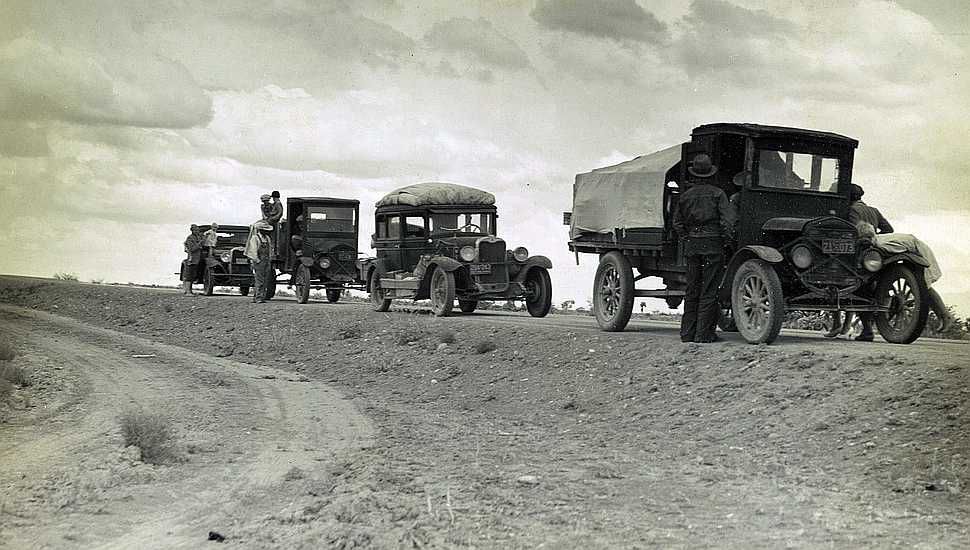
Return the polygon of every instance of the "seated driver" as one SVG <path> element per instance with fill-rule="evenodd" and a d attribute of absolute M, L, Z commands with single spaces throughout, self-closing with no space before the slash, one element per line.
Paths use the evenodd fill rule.
<path fill-rule="evenodd" d="M 301 256 L 304 243 L 304 239 L 303 234 L 306 229 L 305 218 L 301 215 L 295 219 L 296 227 L 290 238 L 290 243 L 291 249 L 295 251 L 297 256 Z"/>

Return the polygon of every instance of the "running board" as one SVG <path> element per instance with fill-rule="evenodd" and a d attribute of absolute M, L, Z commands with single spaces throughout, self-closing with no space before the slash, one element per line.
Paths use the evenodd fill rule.
<path fill-rule="evenodd" d="M 663 299 L 670 298 L 683 298 L 685 295 L 685 290 L 652 289 L 643 290 L 635 288 L 633 293 L 634 297 L 647 298 L 659 298 Z"/>

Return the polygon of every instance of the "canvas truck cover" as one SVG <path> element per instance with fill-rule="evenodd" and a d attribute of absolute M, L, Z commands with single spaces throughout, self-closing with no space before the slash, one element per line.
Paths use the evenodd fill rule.
<path fill-rule="evenodd" d="M 495 199 L 493 194 L 474 188 L 453 183 L 435 182 L 428 182 L 415 184 L 400 188 L 387 194 L 376 203 L 376 207 L 396 205 L 418 206 L 439 205 L 494 205 Z"/>
<path fill-rule="evenodd" d="M 570 233 L 571 239 L 586 233 L 614 233 L 616 229 L 664 227 L 663 212 L 663 197 L 666 172 L 681 160 L 681 144 L 615 165 L 596 169 L 587 173 L 578 174 L 575 179 L 572 218 Z"/>

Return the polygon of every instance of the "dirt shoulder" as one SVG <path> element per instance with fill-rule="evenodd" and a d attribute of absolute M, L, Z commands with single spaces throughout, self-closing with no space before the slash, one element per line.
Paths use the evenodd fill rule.
<path fill-rule="evenodd" d="M 276 367 L 339 387 L 378 427 L 373 444 L 334 467 L 309 472 L 325 486 L 307 483 L 306 492 L 291 502 L 289 517 L 269 516 L 235 526 L 241 541 L 254 542 L 262 532 L 278 545 L 364 547 L 536 547 L 606 548 L 627 547 L 759 547 L 836 545 L 858 547 L 961 547 L 969 535 L 970 436 L 966 428 L 970 345 L 871 346 L 790 336 L 775 346 L 751 346 L 733 341 L 717 346 L 681 345 L 671 329 L 641 326 L 621 334 L 599 333 L 564 316 L 541 323 L 477 315 L 440 319 L 398 312 L 377 314 L 357 305 L 279 302 L 257 305 L 239 297 L 188 298 L 160 291 L 2 279 L 0 301 L 57 312 L 89 323 L 233 360 Z"/>

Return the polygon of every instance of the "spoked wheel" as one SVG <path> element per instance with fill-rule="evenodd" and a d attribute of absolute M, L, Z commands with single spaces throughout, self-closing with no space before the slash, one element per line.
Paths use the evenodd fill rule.
<path fill-rule="evenodd" d="M 929 311 L 929 293 L 921 273 L 917 274 L 907 266 L 896 264 L 885 269 L 877 285 L 876 297 L 879 304 L 888 307 L 888 311 L 878 313 L 875 319 L 880 335 L 887 341 L 893 343 L 908 344 L 916 340 L 922 332 L 926 324 Z"/>
<path fill-rule="evenodd" d="M 381 287 L 380 280 L 380 275 L 376 268 L 370 272 L 368 287 L 373 310 L 380 312 L 385 312 L 389 310 L 391 304 L 391 300 L 384 297 L 384 293 Z"/>
<path fill-rule="evenodd" d="M 743 263 L 736 272 L 732 287 L 732 308 L 737 328 L 747 342 L 755 344 L 762 343 L 770 343 L 776 339 L 780 331 L 785 312 L 784 300 L 781 284 L 776 272 L 769 264 L 759 259 L 750 259 Z"/>
<path fill-rule="evenodd" d="M 733 314 L 733 310 L 729 307 L 725 308 L 722 307 L 719 311 L 719 314 L 717 324 L 720 329 L 725 332 L 738 332 L 737 324 Z"/>
<path fill-rule="evenodd" d="M 204 295 L 209 296 L 213 295 L 216 284 L 216 277 L 214 272 L 215 271 L 209 268 L 206 268 L 203 278 L 204 292 L 203 290 Z"/>
<path fill-rule="evenodd" d="M 339 301 L 341 295 L 342 289 L 336 288 L 338 289 L 326 289 L 326 296 L 327 300 L 331 303 L 335 303 Z"/>
<path fill-rule="evenodd" d="M 546 268 L 539 267 L 532 267 L 526 275 L 525 284 L 527 294 L 526 299 L 526 307 L 532 317 L 543 317 L 547 315 L 551 309 L 552 299 L 552 294 L 551 279 Z"/>
<path fill-rule="evenodd" d="M 432 311 L 436 317 L 447 316 L 453 309 L 455 297 L 455 281 L 454 274 L 446 271 L 439 266 L 433 272 L 430 284 L 431 303 Z"/>
<path fill-rule="evenodd" d="M 459 300 L 459 306 L 460 310 L 464 313 L 471 313 L 475 311 L 478 305 L 478 301 L 474 300 Z"/>
<path fill-rule="evenodd" d="M 294 286 L 298 303 L 303 304 L 307 303 L 309 298 L 311 274 L 308 266 L 302 264 L 298 266 L 294 276 Z"/>
<path fill-rule="evenodd" d="M 597 322 L 601 329 L 607 331 L 622 331 L 628 323 L 632 314 L 634 299 L 634 281 L 631 264 L 627 258 L 619 252 L 613 251 L 603 256 L 601 260 L 594 279 L 593 298 L 593 307 Z"/>

